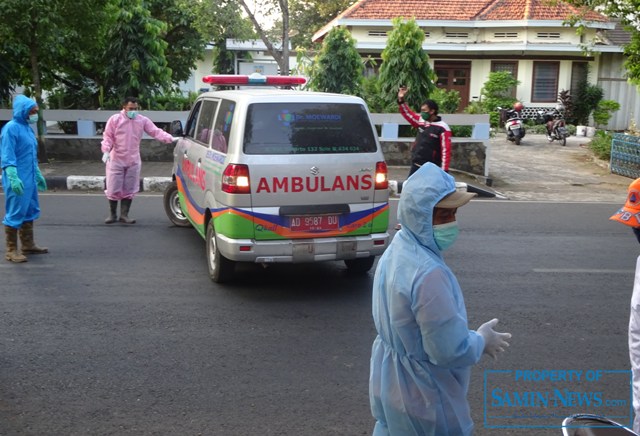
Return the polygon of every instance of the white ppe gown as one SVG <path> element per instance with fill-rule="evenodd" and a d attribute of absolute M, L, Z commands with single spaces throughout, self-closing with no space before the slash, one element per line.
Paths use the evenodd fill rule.
<path fill-rule="evenodd" d="M 485 340 L 476 332 L 468 329 L 467 317 L 462 292 L 454 275 L 444 262 L 433 235 L 433 208 L 438 201 L 455 190 L 455 180 L 429 162 L 415 172 L 404 184 L 397 217 L 403 226 L 379 261 L 374 277 L 372 309 L 377 335 L 372 348 L 369 389 L 372 414 L 376 421 L 373 435 L 472 435 L 473 427 L 467 395 L 471 367 L 481 359 Z"/>

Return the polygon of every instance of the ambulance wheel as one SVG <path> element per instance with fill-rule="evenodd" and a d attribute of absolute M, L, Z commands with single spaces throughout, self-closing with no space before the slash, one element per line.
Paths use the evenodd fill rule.
<path fill-rule="evenodd" d="M 175 225 L 179 227 L 190 227 L 191 225 L 188 219 L 180 207 L 179 193 L 176 182 L 173 182 L 165 189 L 163 202 L 165 211 L 170 221 Z"/>
<path fill-rule="evenodd" d="M 371 257 L 364 258 L 348 259 L 344 261 L 349 273 L 358 274 L 362 274 L 366 273 L 371 269 L 373 265 L 375 260 L 375 256 L 369 256 Z"/>
<path fill-rule="evenodd" d="M 233 276 L 235 267 L 235 262 L 224 257 L 219 251 L 216 240 L 216 235 L 213 223 L 213 219 L 210 219 L 207 226 L 206 239 L 206 255 L 209 275 L 212 281 L 219 283 L 223 283 L 228 281 Z"/>

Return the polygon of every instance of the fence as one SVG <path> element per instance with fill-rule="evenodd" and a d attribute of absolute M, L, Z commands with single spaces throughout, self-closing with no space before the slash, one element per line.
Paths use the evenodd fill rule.
<path fill-rule="evenodd" d="M 640 177 L 640 137 L 618 133 L 613 135 L 611 150 L 610 169 L 612 173 L 621 175 L 635 179 Z"/>
<path fill-rule="evenodd" d="M 100 138 L 96 129 L 96 123 L 105 123 L 116 111 L 84 110 L 43 110 L 43 117 L 47 122 L 53 124 L 46 136 L 48 140 L 47 151 L 61 158 L 70 159 L 72 154 L 76 154 L 78 159 L 88 155 L 92 156 L 100 149 L 93 144 Z M 458 125 L 472 126 L 472 136 L 468 138 L 452 138 L 452 168 L 477 176 L 488 178 L 489 174 L 488 162 L 489 146 L 489 114 L 441 114 L 443 120 L 451 126 Z M 391 165 L 410 165 L 411 145 L 415 138 L 398 138 L 399 126 L 410 124 L 398 113 L 385 113 L 383 114 L 371 114 L 372 121 L 381 130 L 380 141 L 387 162 Z M 185 111 L 142 111 L 141 114 L 146 116 L 156 123 L 168 123 L 179 119 L 185 125 L 189 113 Z M 68 135 L 52 132 L 56 122 L 76 122 L 78 135 Z M 0 121 L 10 120 L 13 115 L 11 110 L 0 108 Z M 152 160 L 163 160 L 164 154 L 153 153 Z"/>

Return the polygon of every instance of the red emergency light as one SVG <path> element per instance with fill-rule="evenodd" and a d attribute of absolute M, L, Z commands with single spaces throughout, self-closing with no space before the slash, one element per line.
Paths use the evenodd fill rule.
<path fill-rule="evenodd" d="M 249 75 L 228 75 L 224 74 L 218 75 L 209 75 L 202 78 L 203 82 L 213 85 L 228 86 L 293 86 L 304 85 L 307 81 L 305 77 L 299 76 L 290 76 L 268 75 L 266 76 L 256 73 Z"/>

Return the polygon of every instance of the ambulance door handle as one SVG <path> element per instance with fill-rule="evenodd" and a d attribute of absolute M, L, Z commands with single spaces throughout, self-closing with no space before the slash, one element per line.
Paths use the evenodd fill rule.
<path fill-rule="evenodd" d="M 200 167 L 202 163 L 202 159 L 200 157 L 197 161 L 197 166 Z"/>

